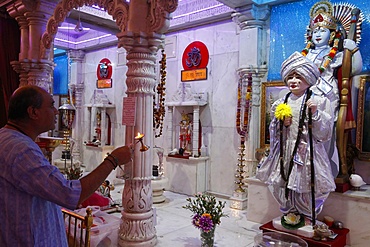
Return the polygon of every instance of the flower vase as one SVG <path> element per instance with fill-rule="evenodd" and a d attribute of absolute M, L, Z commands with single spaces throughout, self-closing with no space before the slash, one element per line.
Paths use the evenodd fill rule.
<path fill-rule="evenodd" d="M 214 227 L 208 232 L 201 230 L 201 235 L 200 233 L 201 239 L 201 246 L 204 247 L 213 247 L 214 245 L 214 237 L 215 227 Z"/>

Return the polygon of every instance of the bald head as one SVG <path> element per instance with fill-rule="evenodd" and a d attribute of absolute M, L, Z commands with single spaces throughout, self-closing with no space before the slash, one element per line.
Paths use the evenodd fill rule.
<path fill-rule="evenodd" d="M 41 108 L 43 101 L 43 96 L 48 93 L 43 89 L 37 86 L 27 85 L 28 86 L 23 86 L 19 88 L 14 92 L 9 101 L 8 120 L 23 120 L 29 117 L 27 109 L 30 107 L 37 108 L 37 109 Z"/>

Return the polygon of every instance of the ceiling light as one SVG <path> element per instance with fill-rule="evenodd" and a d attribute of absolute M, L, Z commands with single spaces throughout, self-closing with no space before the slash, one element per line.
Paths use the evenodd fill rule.
<path fill-rule="evenodd" d="M 84 29 L 81 22 L 80 17 L 80 12 L 78 8 L 78 15 L 79 13 L 78 17 L 78 21 L 75 28 L 73 29 L 77 32 L 82 32 Z"/>
<path fill-rule="evenodd" d="M 77 32 L 82 32 L 84 29 L 81 23 L 80 18 L 77 23 L 75 28 L 73 29 Z"/>

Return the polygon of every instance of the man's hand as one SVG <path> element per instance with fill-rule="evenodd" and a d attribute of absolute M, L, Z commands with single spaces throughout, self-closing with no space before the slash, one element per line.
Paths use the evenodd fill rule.
<path fill-rule="evenodd" d="M 118 159 L 119 165 L 125 164 L 130 162 L 132 157 L 131 154 L 131 149 L 127 146 L 122 146 L 112 151 L 111 155 L 112 155 Z"/>

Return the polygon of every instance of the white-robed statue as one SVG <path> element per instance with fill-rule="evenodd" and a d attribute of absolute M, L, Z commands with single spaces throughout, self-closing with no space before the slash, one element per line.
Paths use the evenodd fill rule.
<path fill-rule="evenodd" d="M 341 74 L 340 69 L 343 62 L 343 50 L 346 49 L 350 50 L 352 54 L 351 70 L 351 75 L 358 74 L 362 69 L 362 57 L 355 41 L 347 38 L 351 22 L 351 8 L 343 4 L 332 5 L 329 1 L 322 1 L 313 5 L 310 11 L 310 20 L 307 38 L 307 43 L 305 48 L 301 53 L 315 64 L 320 72 L 318 79 L 311 88 L 314 94 L 325 96 L 330 100 L 333 110 L 334 121 L 337 121 L 340 102 Z M 330 159 L 332 170 L 335 177 L 339 172 L 339 159 L 336 145 L 335 124 L 333 130 L 333 138 L 324 144 Z M 344 128 L 350 129 L 355 127 L 355 123 L 350 102 L 349 103 L 347 118 Z"/>
<path fill-rule="evenodd" d="M 323 143 L 331 139 L 334 122 L 334 116 L 330 101 L 325 97 L 312 93 L 310 87 L 315 84 L 320 75 L 317 66 L 299 52 L 295 52 L 282 63 L 281 75 L 290 91 L 286 96 L 276 101 L 271 108 L 271 116 L 272 120 L 269 127 L 270 135 L 270 152 L 268 156 L 263 158 L 258 167 L 256 177 L 269 185 L 269 189 L 280 206 L 281 212 L 285 215 L 305 216 L 296 224 L 305 224 L 303 218 L 312 220 L 312 216 L 320 213 L 324 202 L 331 191 L 335 191 L 335 184 L 328 156 Z M 309 129 L 309 116 L 312 120 L 312 128 Z M 314 188 L 310 184 L 314 180 Z M 314 192 L 314 198 L 312 198 L 312 188 Z M 314 215 L 312 208 L 315 208 Z M 312 163 L 310 159 L 312 155 Z"/>

